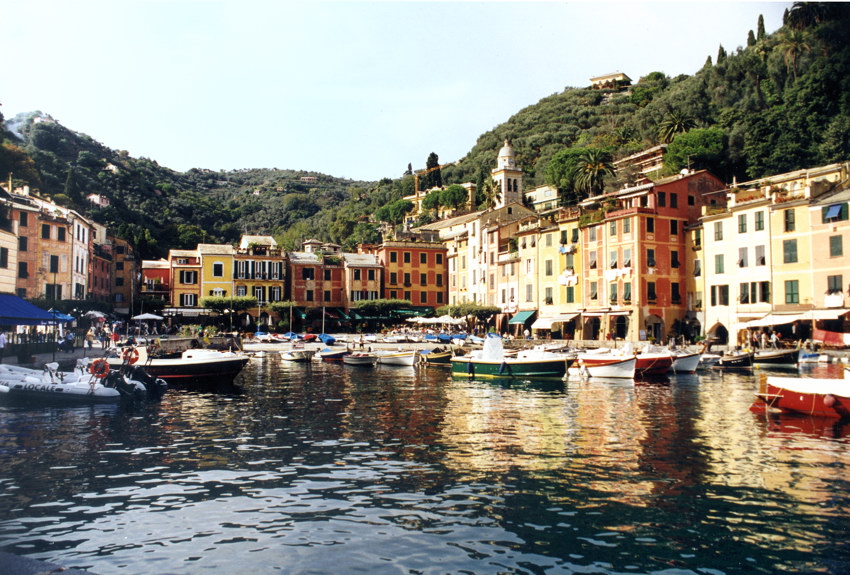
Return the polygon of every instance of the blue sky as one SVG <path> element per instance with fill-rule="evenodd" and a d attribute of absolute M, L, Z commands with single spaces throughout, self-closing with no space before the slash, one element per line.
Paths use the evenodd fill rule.
<path fill-rule="evenodd" d="M 420 169 L 432 151 L 445 163 L 464 157 L 481 134 L 508 120 L 515 112 L 569 86 L 587 86 L 590 77 L 620 70 L 635 80 L 655 70 L 671 76 L 695 73 L 721 44 L 729 53 L 746 44 L 747 31 L 756 29 L 758 15 L 763 13 L 768 34 L 779 28 L 787 3 L 727 2 L 384 2 L 140 0 L 78 1 L 0 0 L 3 28 L 4 73 L 0 85 L 0 110 L 7 118 L 36 109 L 108 146 L 180 171 L 196 168 L 222 169 L 271 168 L 312 170 L 344 178 L 368 180 L 400 176 L 409 163 Z"/>

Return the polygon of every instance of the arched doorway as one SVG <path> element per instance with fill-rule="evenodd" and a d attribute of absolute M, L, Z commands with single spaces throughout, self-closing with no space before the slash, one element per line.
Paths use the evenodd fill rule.
<path fill-rule="evenodd" d="M 613 337 L 625 340 L 628 334 L 629 318 L 626 316 L 619 315 L 621 316 L 616 316 L 611 319 L 611 324 Z"/>
<path fill-rule="evenodd" d="M 583 339 L 588 340 L 597 340 L 599 337 L 601 322 L 599 317 L 587 317 L 583 325 Z"/>
<path fill-rule="evenodd" d="M 710 331 L 709 329 L 708 338 L 712 340 L 712 342 L 721 345 L 728 345 L 729 334 L 728 330 L 723 324 L 717 323 Z"/>

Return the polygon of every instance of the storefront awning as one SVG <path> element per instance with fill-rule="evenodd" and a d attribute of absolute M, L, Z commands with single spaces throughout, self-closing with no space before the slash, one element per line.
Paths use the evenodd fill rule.
<path fill-rule="evenodd" d="M 565 323 L 570 321 L 576 317 L 579 313 L 572 313 L 570 314 L 562 314 L 552 317 L 540 317 L 531 325 L 531 329 L 552 329 L 553 324 L 561 323 Z"/>
<path fill-rule="evenodd" d="M 525 311 L 521 311 L 517 312 L 514 316 L 508 323 L 511 324 L 523 324 L 527 322 L 536 312 L 536 310 L 529 310 Z"/>
<path fill-rule="evenodd" d="M 761 327 L 787 324 L 804 318 L 804 314 L 767 314 L 766 316 L 746 323 L 746 327 L 752 328 L 753 327 Z"/>
<path fill-rule="evenodd" d="M 349 315 L 341 308 L 335 308 L 341 319 L 345 321 L 349 321 L 351 319 Z"/>

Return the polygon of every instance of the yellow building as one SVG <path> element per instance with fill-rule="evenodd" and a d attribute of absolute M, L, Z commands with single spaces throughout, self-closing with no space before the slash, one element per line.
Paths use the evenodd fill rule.
<path fill-rule="evenodd" d="M 284 254 L 273 237 L 258 235 L 246 235 L 241 238 L 240 245 L 228 259 L 227 250 L 219 249 L 217 254 L 211 258 L 212 265 L 224 270 L 224 277 L 218 276 L 210 277 L 218 283 L 209 287 L 205 283 L 205 290 L 216 290 L 215 295 L 227 296 L 231 295 L 255 297 L 258 303 L 257 307 L 247 311 L 251 316 L 262 324 L 268 324 L 271 318 L 267 305 L 271 302 L 283 301 L 285 292 L 286 270 Z M 229 278 L 232 282 L 230 286 L 223 285 Z M 205 281 L 207 276 L 205 267 Z"/>
<path fill-rule="evenodd" d="M 199 312 L 201 260 L 197 250 L 169 250 L 169 260 L 171 271 L 171 302 L 172 308 L 165 312 L 171 315 L 182 315 L 197 316 Z"/>

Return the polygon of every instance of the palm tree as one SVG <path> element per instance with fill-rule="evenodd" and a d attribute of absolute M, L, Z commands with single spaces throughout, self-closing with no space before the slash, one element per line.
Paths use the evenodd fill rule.
<path fill-rule="evenodd" d="M 804 53 L 809 52 L 811 48 L 806 41 L 803 31 L 797 30 L 790 30 L 785 33 L 779 44 L 780 49 L 782 50 L 784 59 L 787 67 L 791 69 L 795 80 L 797 79 L 797 70 L 799 57 Z"/>
<path fill-rule="evenodd" d="M 590 147 L 587 151 L 580 155 L 576 163 L 575 174 L 574 180 L 577 188 L 585 193 L 589 196 L 594 196 L 600 194 L 604 187 L 604 178 L 614 174 L 614 168 L 611 162 L 611 157 L 609 153 L 603 150 Z"/>
<path fill-rule="evenodd" d="M 663 143 L 670 143 L 676 135 L 680 133 L 684 133 L 695 127 L 696 123 L 692 117 L 684 113 L 674 111 L 670 111 L 666 119 L 659 124 L 659 134 Z"/>

